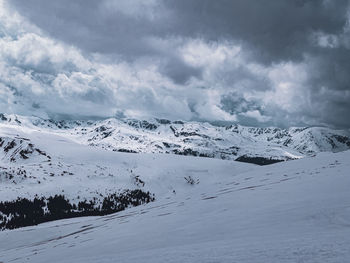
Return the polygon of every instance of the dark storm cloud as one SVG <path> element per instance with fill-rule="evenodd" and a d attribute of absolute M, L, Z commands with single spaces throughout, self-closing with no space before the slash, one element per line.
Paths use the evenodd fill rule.
<path fill-rule="evenodd" d="M 345 0 L 179 0 L 118 1 L 108 0 L 62 0 L 58 1 L 36 0 L 12 0 L 8 2 L 24 16 L 53 37 L 78 47 L 87 53 L 95 52 L 103 54 L 108 58 L 130 61 L 144 57 L 153 57 L 161 61 L 160 73 L 166 75 L 179 85 L 184 85 L 193 77 L 201 80 L 205 71 L 204 66 L 189 65 L 178 52 L 177 44 L 172 41 L 156 41 L 160 40 L 173 39 L 181 44 L 186 39 L 201 39 L 206 42 L 218 42 L 231 41 L 242 46 L 247 62 L 253 62 L 267 68 L 280 63 L 302 63 L 307 76 L 298 92 L 300 98 L 307 97 L 307 103 L 301 104 L 292 112 L 285 109 L 276 110 L 275 105 L 261 105 L 258 99 L 234 98 L 227 94 L 235 94 L 240 97 L 244 91 L 238 92 L 235 84 L 245 79 L 251 79 L 250 84 L 245 86 L 245 90 L 256 90 L 271 91 L 275 89 L 269 81 L 253 75 L 240 67 L 218 73 L 224 84 L 222 98 L 222 107 L 227 112 L 239 114 L 238 109 L 247 112 L 258 111 L 278 120 L 274 123 L 280 123 L 282 118 L 297 124 L 296 119 L 310 119 L 312 123 L 325 123 L 342 127 L 350 127 L 347 117 L 350 113 L 350 73 L 349 1 Z"/>
<path fill-rule="evenodd" d="M 304 52 L 310 50 L 310 34 L 314 31 L 320 31 L 331 34 L 339 33 L 347 21 L 347 9 L 348 1 L 344 0 L 334 1 L 308 0 L 263 0 L 259 1 L 253 0 L 221 0 L 217 1 L 203 0 L 191 1 L 182 0 L 178 1 L 168 1 L 168 5 L 175 13 L 179 15 L 179 21 L 181 21 L 185 32 L 189 35 L 194 33 L 204 35 L 210 38 L 218 40 L 223 37 L 231 37 L 242 41 L 246 44 L 253 48 L 257 59 L 268 62 L 282 60 L 301 59 Z"/>
<path fill-rule="evenodd" d="M 55 37 L 69 42 L 89 51 L 105 53 L 114 53 L 129 56 L 135 56 L 157 52 L 146 40 L 150 37 L 162 37 L 174 35 L 193 37 L 197 36 L 213 40 L 219 40 L 225 38 L 231 38 L 242 41 L 254 49 L 257 59 L 268 61 L 300 59 L 305 51 L 310 51 L 310 34 L 314 31 L 321 31 L 328 34 L 335 34 L 341 32 L 347 21 L 347 0 L 328 1 L 316 0 L 215 0 L 184 0 L 144 1 L 151 2 L 149 10 L 138 10 L 134 12 L 124 12 L 118 8 L 118 1 L 70 0 L 51 1 L 41 0 L 11 0 L 13 5 L 32 21 Z M 152 19 L 143 12 L 151 12 L 157 15 Z M 140 5 L 140 1 L 132 1 L 125 5 Z M 115 5 L 108 5 L 109 1 Z"/>
<path fill-rule="evenodd" d="M 54 37 L 65 41 L 91 52 L 114 53 L 129 55 L 139 55 L 149 51 L 147 45 L 140 45 L 143 37 L 152 33 L 152 24 L 144 19 L 136 19 L 120 12 L 109 12 L 102 5 L 107 1 L 81 0 L 71 1 L 69 0 L 55 1 L 31 0 L 27 1 L 19 0 L 10 2 L 19 11 L 37 25 L 49 33 Z"/>
<path fill-rule="evenodd" d="M 17 0 L 10 3 L 25 16 L 53 37 L 74 45 L 88 52 L 96 52 L 106 54 L 129 61 L 142 56 L 157 56 L 163 59 L 163 68 L 162 73 L 165 74 L 177 83 L 183 84 L 192 76 L 199 77 L 201 74 L 200 69 L 192 67 L 174 55 L 171 48 L 166 47 L 166 52 L 153 41 L 150 41 L 150 37 L 164 36 L 171 28 L 170 24 L 174 26 L 174 22 L 168 23 L 168 18 L 162 15 L 166 11 L 164 5 L 157 1 L 146 1 L 146 5 L 138 1 L 138 9 L 132 8 L 133 2 L 123 1 L 125 5 L 118 9 L 118 1 L 108 1 L 82 0 L 72 1 L 68 0 L 56 1 L 51 1 L 31 0 L 27 1 Z M 153 15 L 154 12 L 158 14 Z"/>

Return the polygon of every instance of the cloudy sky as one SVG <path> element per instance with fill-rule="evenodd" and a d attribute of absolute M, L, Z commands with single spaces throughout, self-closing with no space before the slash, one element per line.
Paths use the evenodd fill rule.
<path fill-rule="evenodd" d="M 0 0 L 0 112 L 58 118 L 100 118 L 118 116 L 139 118 L 158 117 L 172 119 L 239 122 L 244 125 L 263 126 L 277 126 L 324 125 L 350 129 L 350 0 L 136 0 L 61 0 L 57 1 L 37 0 Z"/>

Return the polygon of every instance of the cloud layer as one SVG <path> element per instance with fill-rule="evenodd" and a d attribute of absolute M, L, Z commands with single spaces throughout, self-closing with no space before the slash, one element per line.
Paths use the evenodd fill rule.
<path fill-rule="evenodd" d="M 64 118 L 75 118 L 108 117 L 118 115 L 133 117 L 161 117 L 175 119 L 217 121 L 237 121 L 243 124 L 262 126 L 326 125 L 349 128 L 350 100 L 350 24 L 349 1 L 291 0 L 262 1 L 244 0 L 180 0 L 176 1 L 162 0 L 113 1 L 71 0 L 54 1 L 36 0 L 0 0 L 0 111 Z"/>

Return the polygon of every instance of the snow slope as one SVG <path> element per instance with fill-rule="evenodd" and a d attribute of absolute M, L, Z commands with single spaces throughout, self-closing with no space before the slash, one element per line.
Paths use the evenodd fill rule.
<path fill-rule="evenodd" d="M 76 157 L 76 153 L 84 151 L 84 147 L 76 145 L 68 150 L 64 148 L 65 141 L 59 147 L 51 146 L 50 150 L 69 155 L 64 160 L 74 163 L 83 158 L 84 162 L 103 165 L 107 162 L 111 165 L 114 161 L 121 165 L 126 161 L 128 167 L 134 167 L 150 187 L 157 192 L 158 197 L 155 202 L 129 209 L 122 212 L 102 217 L 78 218 L 52 222 L 16 230 L 0 232 L 0 261 L 5 262 L 153 262 L 286 262 L 350 262 L 350 180 L 349 176 L 350 164 L 350 151 L 335 153 L 322 153 L 315 157 L 308 157 L 298 160 L 261 167 L 242 163 L 203 158 L 186 157 L 167 155 L 136 155 L 99 151 L 94 153 L 102 154 L 103 158 L 94 159 L 88 154 Z M 199 180 L 198 184 L 191 185 L 185 182 L 184 175 L 190 175 Z M 38 135 L 32 134 L 33 142 L 41 147 Z"/>

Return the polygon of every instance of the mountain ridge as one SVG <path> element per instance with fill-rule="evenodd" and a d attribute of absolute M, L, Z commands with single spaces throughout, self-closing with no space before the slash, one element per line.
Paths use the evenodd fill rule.
<path fill-rule="evenodd" d="M 346 130 L 335 130 L 324 127 L 292 127 L 288 129 L 273 127 L 248 127 L 237 124 L 226 126 L 215 126 L 209 123 L 199 122 L 172 121 L 164 119 L 153 119 L 145 120 L 112 118 L 98 121 L 66 120 L 57 121 L 50 119 L 44 119 L 37 117 L 28 117 L 17 115 L 0 114 L 0 123 L 32 130 L 49 132 L 66 137 L 78 143 L 113 151 L 136 153 L 161 153 L 205 157 L 230 160 L 245 161 L 263 165 L 281 161 L 291 160 L 314 155 L 320 152 L 337 152 L 350 149 L 350 132 Z"/>

